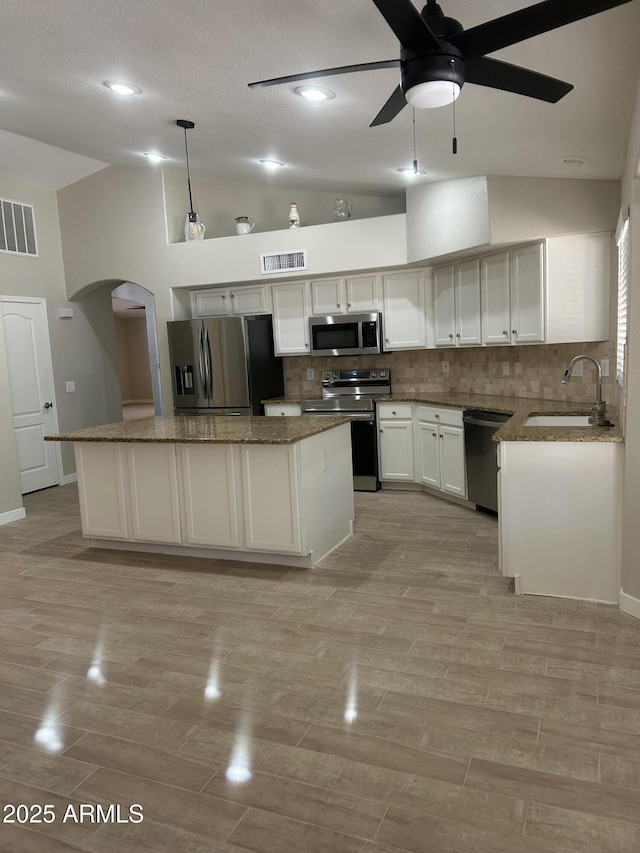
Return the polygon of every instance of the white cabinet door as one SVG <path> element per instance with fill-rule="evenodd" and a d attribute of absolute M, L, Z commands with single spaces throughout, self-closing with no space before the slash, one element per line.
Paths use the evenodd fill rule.
<path fill-rule="evenodd" d="M 512 250 L 510 254 L 510 272 L 511 316 L 512 320 L 511 329 L 513 343 L 544 342 L 544 285 L 543 244 L 535 244 Z"/>
<path fill-rule="evenodd" d="M 310 302 L 308 281 L 272 286 L 274 343 L 275 355 L 309 354 L 309 310 Z"/>
<path fill-rule="evenodd" d="M 421 270 L 407 273 L 388 274 L 383 277 L 383 304 L 384 308 L 383 323 L 385 350 L 426 348 L 424 282 Z"/>
<path fill-rule="evenodd" d="M 127 481 L 123 461 L 122 444 L 107 442 L 75 442 L 74 446 L 78 475 L 79 501 L 83 536 L 105 539 L 129 539 Z"/>
<path fill-rule="evenodd" d="M 416 478 L 419 483 L 440 489 L 439 436 L 438 425 L 419 420 L 416 425 L 416 455 L 415 464 Z"/>
<path fill-rule="evenodd" d="M 270 290 L 263 286 L 258 286 L 254 287 L 249 287 L 235 288 L 230 291 L 231 305 L 232 313 L 238 315 L 255 315 L 269 313 L 271 312 Z"/>
<path fill-rule="evenodd" d="M 480 288 L 480 267 L 478 258 L 457 265 L 455 272 L 455 307 L 456 329 L 456 345 L 478 345 L 482 344 L 481 327 Z"/>
<path fill-rule="evenodd" d="M 453 264 L 433 270 L 434 320 L 435 346 L 455 346 L 455 300 L 454 296 L 455 278 Z"/>
<path fill-rule="evenodd" d="M 181 530 L 178 491 L 178 481 L 175 445 L 171 444 L 142 442 L 126 444 L 126 456 L 129 476 L 130 512 L 130 538 L 137 541 L 179 544 L 181 541 Z"/>
<path fill-rule="evenodd" d="M 327 279 L 313 280 L 310 282 L 311 294 L 311 311 L 312 315 L 330 315 L 344 312 L 345 308 L 343 296 L 343 281 L 339 278 L 331 278 Z"/>
<path fill-rule="evenodd" d="M 481 291 L 483 343 L 488 344 L 504 344 L 511 343 L 511 318 L 509 268 L 509 252 L 503 252 L 481 258 Z"/>
<path fill-rule="evenodd" d="M 231 302 L 230 293 L 228 289 L 210 290 L 196 291 L 192 293 L 192 308 L 194 317 L 200 317 L 221 316 L 230 314 L 232 309 Z"/>
<path fill-rule="evenodd" d="M 245 534 L 245 546 L 249 550 L 301 553 L 300 489 L 298 483 L 296 445 L 282 446 L 263 446 L 253 445 L 241 447 L 243 493 L 242 494 Z"/>
<path fill-rule="evenodd" d="M 414 466 L 413 425 L 411 420 L 402 420 L 392 421 L 386 420 L 380 422 L 380 480 L 406 481 L 413 482 L 415 477 Z"/>
<path fill-rule="evenodd" d="M 376 312 L 380 310 L 379 286 L 379 278 L 375 275 L 369 275 L 367 276 L 360 276 L 348 277 L 345 279 L 346 293 L 346 309 L 347 313 L 357 313 Z"/>
<path fill-rule="evenodd" d="M 444 491 L 466 499 L 466 487 L 465 458 L 464 445 L 464 432 L 462 427 L 442 425 L 439 428 L 440 437 L 438 441 L 440 448 L 440 488 Z"/>
<path fill-rule="evenodd" d="M 181 444 L 177 447 L 180 464 L 181 505 L 184 544 L 198 546 L 240 547 L 237 505 L 236 472 L 234 447 L 230 445 L 214 445 Z"/>

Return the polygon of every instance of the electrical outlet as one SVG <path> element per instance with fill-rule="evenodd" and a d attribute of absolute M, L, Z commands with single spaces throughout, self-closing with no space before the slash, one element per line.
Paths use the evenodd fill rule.
<path fill-rule="evenodd" d="M 582 377 L 584 372 L 584 365 L 582 361 L 577 362 L 572 371 L 572 376 L 577 377 Z"/>
<path fill-rule="evenodd" d="M 314 380 L 315 378 L 315 369 L 313 368 L 307 368 L 306 372 L 306 376 L 307 380 Z"/>
<path fill-rule="evenodd" d="M 608 377 L 609 375 L 609 367 L 610 363 L 608 358 L 601 359 L 602 376 L 604 377 Z"/>
<path fill-rule="evenodd" d="M 443 360 L 442 363 L 442 371 L 446 373 L 447 372 L 449 372 L 449 361 L 447 360 Z"/>
<path fill-rule="evenodd" d="M 510 372 L 510 363 L 507 361 L 503 361 L 502 364 L 502 375 L 505 376 L 509 376 Z"/>
<path fill-rule="evenodd" d="M 76 388 L 75 387 L 75 381 L 71 380 L 72 381 L 66 381 L 65 386 L 66 384 L 66 392 L 75 392 Z"/>

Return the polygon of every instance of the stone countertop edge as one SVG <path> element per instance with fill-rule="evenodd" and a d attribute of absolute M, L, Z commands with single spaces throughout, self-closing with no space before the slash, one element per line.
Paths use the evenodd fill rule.
<path fill-rule="evenodd" d="M 411 403 L 415 405 L 424 404 L 507 414 L 513 417 L 492 435 L 494 441 L 614 442 L 624 443 L 622 431 L 618 425 L 611 427 L 569 427 L 565 426 L 549 427 L 524 427 L 523 422 L 529 417 L 535 415 L 588 415 L 591 407 L 589 403 L 569 403 L 562 401 L 454 392 L 426 392 L 418 394 L 395 394 L 376 398 L 376 402 Z M 302 398 L 289 397 L 263 401 L 262 403 L 299 404 Z"/>
<path fill-rule="evenodd" d="M 324 417 L 320 418 L 311 416 L 292 418 L 253 416 L 240 417 L 197 415 L 191 416 L 145 418 L 85 428 L 67 433 L 45 436 L 44 441 L 151 443 L 176 443 L 266 445 L 285 445 L 295 443 L 351 421 L 349 416 Z"/>

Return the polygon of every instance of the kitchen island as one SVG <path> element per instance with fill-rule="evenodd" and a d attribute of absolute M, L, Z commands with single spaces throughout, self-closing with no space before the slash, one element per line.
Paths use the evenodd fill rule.
<path fill-rule="evenodd" d="M 286 565 L 306 568 L 314 565 L 353 533 L 354 510 L 351 471 L 350 423 L 347 417 L 323 418 L 216 417 L 206 416 L 154 417 L 94 427 L 46 437 L 50 441 L 73 441 L 76 457 L 82 529 L 91 546 Z"/>

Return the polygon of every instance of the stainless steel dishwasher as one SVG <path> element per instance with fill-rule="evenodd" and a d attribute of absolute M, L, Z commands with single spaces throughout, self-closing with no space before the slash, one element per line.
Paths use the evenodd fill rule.
<path fill-rule="evenodd" d="M 493 435 L 512 415 L 474 410 L 465 410 L 463 414 L 468 500 L 481 509 L 485 509 L 497 513 L 498 509 L 497 488 L 497 443 L 492 440 Z"/>

